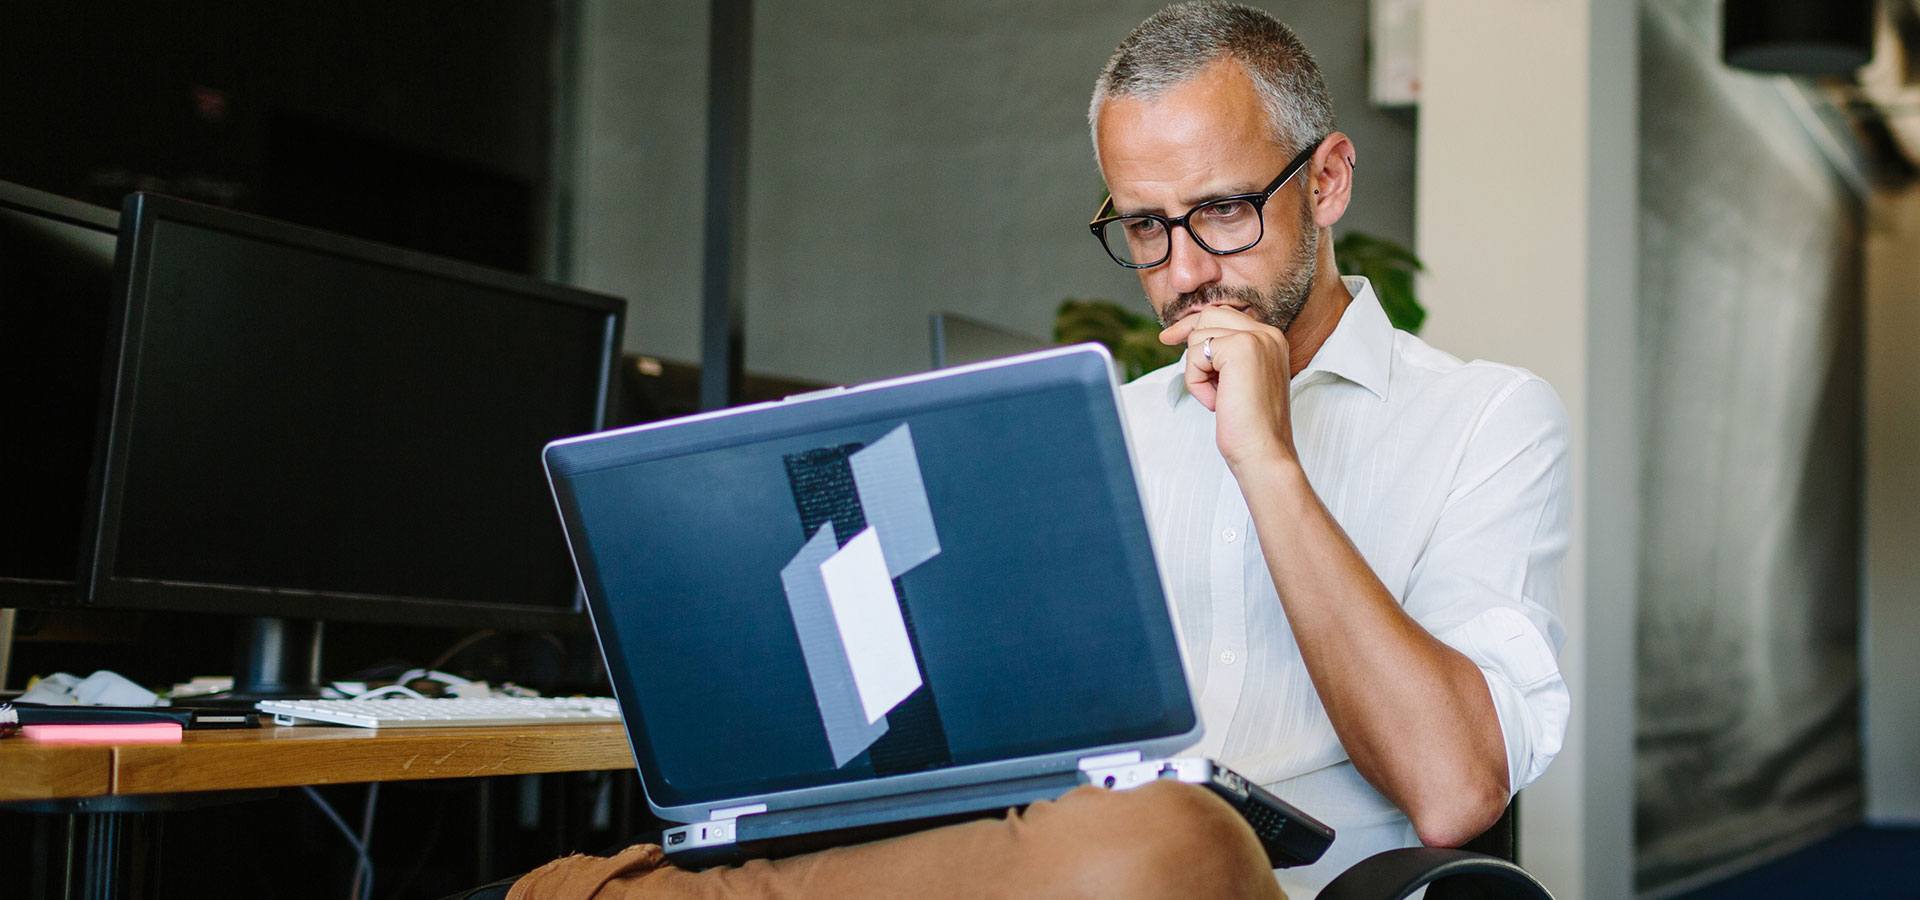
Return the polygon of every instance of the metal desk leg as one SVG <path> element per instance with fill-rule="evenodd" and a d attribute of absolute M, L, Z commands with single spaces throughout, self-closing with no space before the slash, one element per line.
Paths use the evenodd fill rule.
<path fill-rule="evenodd" d="M 145 814 L 247 802 L 274 796 L 272 788 L 206 793 L 114 796 L 11 802 L 0 805 L 0 809 L 62 817 L 65 822 L 65 849 L 61 863 L 59 895 L 66 900 L 115 900 L 130 894 L 149 895 L 155 892 L 161 866 L 154 851 L 161 832 L 158 822 Z M 124 857 L 130 846 L 140 862 L 130 870 Z"/>
<path fill-rule="evenodd" d="M 112 900 L 117 896 L 119 888 L 119 868 L 121 864 L 120 839 L 125 813 L 103 812 L 83 814 L 86 836 L 86 860 L 82 875 L 81 900 Z"/>

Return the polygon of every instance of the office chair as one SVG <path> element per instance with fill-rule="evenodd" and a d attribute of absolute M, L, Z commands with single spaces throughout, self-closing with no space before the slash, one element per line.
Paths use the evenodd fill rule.
<path fill-rule="evenodd" d="M 1420 847 L 1385 851 L 1363 860 L 1337 877 L 1318 893 L 1317 900 L 1402 900 L 1422 887 L 1432 885 L 1427 897 L 1436 898 L 1444 888 L 1448 898 L 1471 897 L 1493 900 L 1552 900 L 1545 887 L 1518 865 L 1498 858 L 1462 850 Z"/>
<path fill-rule="evenodd" d="M 1427 886 L 1426 900 L 1551 900 L 1551 894 L 1531 875 L 1515 863 L 1517 847 L 1517 806 L 1510 804 L 1499 820 L 1484 834 L 1459 849 L 1416 847 L 1385 851 L 1366 858 L 1339 875 L 1322 889 L 1315 900 L 1400 900 Z"/>

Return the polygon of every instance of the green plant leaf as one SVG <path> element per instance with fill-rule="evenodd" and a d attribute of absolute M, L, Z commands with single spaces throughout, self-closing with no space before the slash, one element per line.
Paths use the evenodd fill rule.
<path fill-rule="evenodd" d="M 1334 243 L 1337 266 L 1344 275 L 1365 277 L 1371 284 L 1384 312 L 1395 327 L 1416 334 L 1426 318 L 1426 311 L 1416 298 L 1414 274 L 1425 269 L 1424 264 L 1408 249 L 1390 240 L 1361 232 L 1349 232 Z"/>
<path fill-rule="evenodd" d="M 1096 342 L 1106 346 L 1128 381 L 1177 360 L 1182 348 L 1162 345 L 1157 339 L 1161 328 L 1154 319 L 1128 310 L 1109 300 L 1070 298 L 1062 302 L 1056 313 L 1053 338 L 1060 344 Z"/>

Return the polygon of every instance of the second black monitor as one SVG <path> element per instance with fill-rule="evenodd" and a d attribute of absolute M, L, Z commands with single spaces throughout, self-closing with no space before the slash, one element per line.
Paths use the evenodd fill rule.
<path fill-rule="evenodd" d="M 163 197 L 134 194 L 123 211 L 112 417 L 105 447 L 88 587 L 93 605 L 446 625 L 540 627 L 575 618 L 578 608 L 573 574 L 540 469 L 540 448 L 551 439 L 603 427 L 625 303 L 618 299 Z"/>
<path fill-rule="evenodd" d="M 101 387 L 102 348 L 112 293 L 118 217 L 117 213 L 8 183 L 0 183 L 0 435 L 0 575 L 0 606 L 60 606 L 73 604 Z"/>

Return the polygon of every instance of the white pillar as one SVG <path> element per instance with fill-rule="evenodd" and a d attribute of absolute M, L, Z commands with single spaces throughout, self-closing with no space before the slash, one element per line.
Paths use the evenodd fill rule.
<path fill-rule="evenodd" d="M 1521 796 L 1520 861 L 1564 900 L 1630 897 L 1633 889 L 1634 612 L 1637 575 L 1638 478 L 1635 347 L 1638 48 L 1637 4 L 1608 0 L 1433 0 L 1423 11 L 1421 99 L 1416 166 L 1416 250 L 1430 268 L 1420 287 L 1430 313 L 1423 338 L 1456 355 L 1522 365 L 1545 377 L 1558 391 L 1571 415 L 1575 480 L 1573 542 L 1564 572 L 1561 611 L 1569 636 L 1561 661 L 1573 693 L 1573 718 L 1564 749 L 1544 777 Z"/>
<path fill-rule="evenodd" d="M 1913 401 L 1920 393 L 1920 252 L 1920 188 L 1873 199 L 1866 253 L 1865 384 L 1863 392 L 1865 459 L 1863 498 L 1865 564 L 1863 568 L 1862 658 L 1864 750 L 1867 818 L 1885 824 L 1920 822 L 1920 712 L 1920 652 L 1920 558 L 1914 551 L 1920 544 L 1920 405 Z"/>

